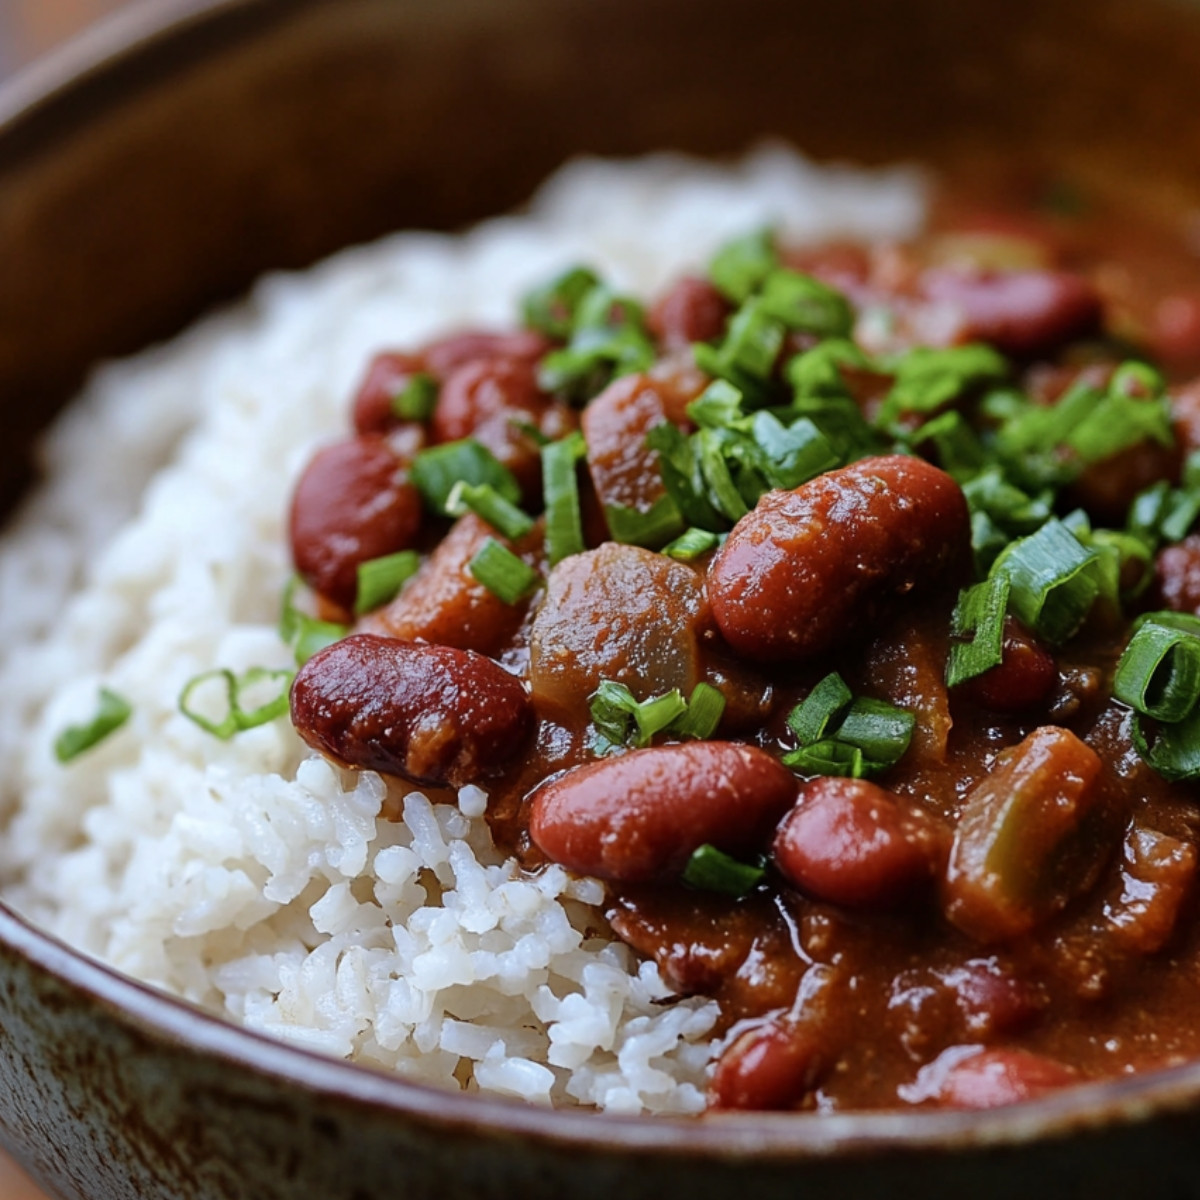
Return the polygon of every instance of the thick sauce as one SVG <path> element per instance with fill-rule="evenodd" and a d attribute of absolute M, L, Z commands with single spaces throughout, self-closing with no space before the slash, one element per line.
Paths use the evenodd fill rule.
<path fill-rule="evenodd" d="M 529 302 L 524 332 L 467 334 L 375 359 L 353 404 L 354 437 L 319 454 L 295 492 L 293 554 L 324 618 L 345 622 L 349 636 L 307 660 L 292 691 L 293 720 L 307 741 L 338 760 L 433 786 L 485 785 L 494 836 L 532 869 L 548 858 L 609 881 L 609 923 L 679 993 L 715 996 L 729 1036 L 710 1083 L 713 1107 L 842 1110 L 917 1104 L 996 1106 L 1069 1084 L 1200 1058 L 1200 930 L 1195 883 L 1200 826 L 1194 771 L 1162 770 L 1164 728 L 1113 696 L 1113 680 L 1139 612 L 1200 613 L 1200 538 L 1188 536 L 1195 511 L 1151 531 L 1130 507 L 1156 485 L 1186 508 L 1192 480 L 1182 466 L 1200 433 L 1200 274 L 1180 230 L 1143 227 L 1114 213 L 945 196 L 932 232 L 914 246 L 832 246 L 792 252 L 755 239 L 655 300 L 646 317 L 581 273 Z M 394 597 L 353 615 L 361 563 L 418 549 L 421 566 Z M 962 677 L 955 659 L 983 626 L 959 611 L 968 586 L 993 587 L 995 654 Z M 1010 563 L 1039 531 L 1062 538 L 1039 561 L 1041 590 Z M 1082 555 L 1083 601 L 1060 556 Z M 699 720 L 700 693 L 723 698 L 720 714 Z M 984 345 L 972 360 L 936 357 L 948 348 Z M 716 882 L 697 862 L 716 847 Z M 1145 355 L 1163 374 L 1121 365 Z"/>

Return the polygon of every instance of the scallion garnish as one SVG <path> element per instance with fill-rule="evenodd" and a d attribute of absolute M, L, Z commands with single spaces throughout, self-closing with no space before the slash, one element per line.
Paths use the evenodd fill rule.
<path fill-rule="evenodd" d="M 289 690 L 295 673 L 289 670 L 253 667 L 238 675 L 225 668 L 210 670 L 194 677 L 186 683 L 177 701 L 180 711 L 201 728 L 221 740 L 228 740 L 238 733 L 265 724 L 289 712 Z M 266 691 L 268 697 L 248 709 L 243 706 L 244 701 Z M 209 694 L 210 685 L 221 685 L 211 689 L 214 694 Z"/>
<path fill-rule="evenodd" d="M 734 896 L 743 896 L 759 883 L 765 874 L 765 870 L 762 866 L 740 862 L 711 845 L 706 843 L 694 851 L 683 871 L 682 879 L 684 883 L 699 890 L 707 890 Z"/>
<path fill-rule="evenodd" d="M 669 557 L 683 561 L 692 561 L 717 548 L 722 543 L 721 535 L 707 530 L 689 527 L 685 532 L 662 548 L 661 553 Z"/>
<path fill-rule="evenodd" d="M 789 715 L 786 721 L 799 742 L 796 749 L 783 756 L 782 762 L 798 773 L 806 775 L 842 775 L 856 778 L 880 772 L 895 764 L 908 749 L 916 719 L 911 712 L 880 700 L 865 697 L 855 698 L 836 671 L 824 677 Z"/>
<path fill-rule="evenodd" d="M 596 735 L 592 747 L 599 755 L 623 747 L 647 747 L 658 733 L 668 732 L 677 737 L 701 740 L 712 736 L 719 724 L 725 708 L 725 700 L 718 688 L 703 682 L 697 683 L 687 701 L 677 688 L 640 702 L 626 685 L 612 680 L 603 680 L 588 702 Z"/>
<path fill-rule="evenodd" d="M 576 465 L 587 454 L 583 435 L 577 431 L 559 441 L 550 443 L 543 447 L 541 453 L 545 510 L 545 542 L 549 565 L 553 566 L 568 556 L 582 552 L 585 547 L 582 530 L 581 512 Z"/>
<path fill-rule="evenodd" d="M 951 618 L 951 634 L 953 639 L 948 656 L 945 679 L 948 687 L 954 687 L 991 669 L 1002 661 L 1004 620 L 1010 587 L 1009 577 L 1005 574 L 997 574 L 982 582 L 961 591 Z"/>
<path fill-rule="evenodd" d="M 292 648 L 297 666 L 301 666 L 320 650 L 346 636 L 349 632 L 349 626 L 339 623 L 321 620 L 303 612 L 293 603 L 298 581 L 294 576 L 285 587 L 281 601 L 279 632 L 282 641 Z"/>
<path fill-rule="evenodd" d="M 854 321 L 854 311 L 844 295 L 813 277 L 787 268 L 781 268 L 773 271 L 764 279 L 759 299 L 762 310 L 783 323 L 789 330 L 808 333 L 822 337 L 844 338 L 850 334 Z"/>
<path fill-rule="evenodd" d="M 540 579 L 537 571 L 493 537 L 487 537 L 468 563 L 468 569 L 472 576 L 490 592 L 505 603 L 511 605 L 518 603 L 534 590 Z"/>
<path fill-rule="evenodd" d="M 767 229 L 760 229 L 723 244 L 710 262 L 709 279 L 720 292 L 735 303 L 741 304 L 758 288 L 769 274 L 778 267 L 779 261 L 772 232 Z"/>
<path fill-rule="evenodd" d="M 534 520 L 520 508 L 503 496 L 490 484 L 472 484 L 460 481 L 452 489 L 446 500 L 446 511 L 449 516 L 460 517 L 472 511 L 499 532 L 503 537 L 513 540 L 521 538 L 533 528 Z"/>
<path fill-rule="evenodd" d="M 1160 612 L 1141 619 L 1119 662 L 1113 681 L 1113 694 L 1140 713 L 1164 723 L 1180 722 L 1195 708 L 1200 697 L 1200 619 L 1187 614 Z"/>
<path fill-rule="evenodd" d="M 1083 625 L 1101 591 L 1099 570 L 1102 566 L 1100 551 L 1084 547 L 1063 522 L 1051 518 L 1034 534 L 1010 543 L 997 559 L 992 569 L 993 574 L 1004 573 L 1010 582 L 1009 607 L 1023 623 L 1055 645 L 1063 643 Z"/>
<path fill-rule="evenodd" d="M 725 696 L 714 686 L 702 681 L 696 684 L 687 702 L 687 711 L 676 719 L 669 728 L 676 736 L 698 740 L 710 738 L 716 731 L 723 716 L 726 705 Z"/>
<path fill-rule="evenodd" d="M 598 276 L 588 267 L 578 266 L 569 269 L 548 283 L 528 292 L 522 300 L 522 314 L 525 325 L 556 339 L 566 339 L 571 335 L 576 313 L 583 298 L 600 283 Z"/>
<path fill-rule="evenodd" d="M 488 485 L 514 505 L 521 501 L 521 489 L 511 472 L 499 462 L 491 452 L 474 439 L 467 438 L 429 448 L 416 455 L 410 469 L 412 478 L 427 506 L 439 515 L 448 515 L 446 503 L 456 484 Z"/>
<path fill-rule="evenodd" d="M 438 385 L 434 377 L 423 371 L 410 376 L 403 388 L 391 397 L 390 407 L 393 415 L 403 420 L 426 421 L 433 413 L 438 399 Z"/>
<path fill-rule="evenodd" d="M 1006 358 L 990 347 L 980 343 L 944 348 L 914 347 L 893 364 L 895 379 L 881 410 L 877 423 L 886 427 L 903 413 L 930 413 L 957 399 L 968 391 L 1004 378 L 1009 369 Z"/>
<path fill-rule="evenodd" d="M 417 571 L 420 565 L 420 555 L 414 550 L 405 550 L 363 562 L 357 567 L 357 586 L 354 613 L 360 615 L 372 611 L 393 599 L 407 580 Z"/>
<path fill-rule="evenodd" d="M 679 535 L 684 523 L 675 503 L 669 493 L 659 497 L 647 510 L 618 505 L 606 505 L 604 509 L 605 518 L 612 539 L 619 543 L 654 548 Z"/>
<path fill-rule="evenodd" d="M 132 707 L 128 700 L 106 687 L 100 687 L 98 694 L 96 713 L 86 723 L 70 725 L 59 733 L 54 742 L 54 753 L 58 762 L 65 764 L 101 742 L 126 723 L 132 713 Z"/>

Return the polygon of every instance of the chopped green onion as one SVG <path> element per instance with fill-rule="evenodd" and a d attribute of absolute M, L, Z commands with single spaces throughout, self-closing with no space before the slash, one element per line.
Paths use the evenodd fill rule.
<path fill-rule="evenodd" d="M 844 338 L 850 334 L 854 321 L 854 311 L 843 294 L 811 276 L 786 268 L 773 270 L 765 279 L 759 299 L 763 312 L 783 322 L 788 329 L 826 337 Z"/>
<path fill-rule="evenodd" d="M 1130 732 L 1132 742 L 1139 755 L 1159 774 L 1169 782 L 1200 778 L 1200 711 L 1193 711 L 1189 716 L 1177 723 L 1160 725 L 1153 743 L 1148 739 L 1141 715 L 1136 716 Z"/>
<path fill-rule="evenodd" d="M 1178 723 L 1195 709 L 1200 698 L 1200 620 L 1185 614 L 1154 613 L 1141 618 L 1133 636 L 1121 657 L 1113 681 L 1113 694 L 1138 712 L 1164 723 Z M 1173 618 L 1184 617 L 1182 622 Z"/>
<path fill-rule="evenodd" d="M 489 485 L 505 499 L 516 505 L 521 500 L 521 489 L 511 472 L 499 462 L 491 452 L 474 439 L 467 438 L 432 447 L 421 452 L 415 457 L 411 466 L 411 476 L 428 507 L 439 515 L 448 515 L 446 504 L 456 484 Z"/>
<path fill-rule="evenodd" d="M 694 437 L 700 470 L 709 490 L 709 498 L 718 511 L 732 522 L 738 521 L 749 512 L 749 506 L 739 490 L 733 478 L 723 450 L 725 444 L 721 436 L 721 431 L 702 429 Z"/>
<path fill-rule="evenodd" d="M 528 292 L 522 300 L 522 314 L 525 325 L 556 339 L 565 339 L 570 336 L 577 311 L 584 297 L 601 283 L 598 276 L 587 267 L 574 266 L 549 282 Z"/>
<path fill-rule="evenodd" d="M 745 418 L 742 409 L 744 398 L 742 391 L 725 379 L 718 379 L 711 382 L 698 397 L 687 405 L 686 412 L 689 419 L 700 428 L 723 428 L 735 426 Z"/>
<path fill-rule="evenodd" d="M 501 495 L 489 484 L 475 485 L 460 481 L 452 489 L 446 500 L 445 508 L 449 516 L 460 517 L 472 511 L 499 532 L 503 537 L 514 540 L 521 538 L 533 528 L 534 520 L 520 508 Z"/>
<path fill-rule="evenodd" d="M 363 562 L 357 567 L 357 587 L 354 613 L 360 615 L 372 611 L 391 600 L 400 590 L 402 586 L 420 567 L 420 556 L 415 550 L 405 550 Z"/>
<path fill-rule="evenodd" d="M 57 736 L 54 743 L 54 753 L 58 762 L 65 764 L 101 742 L 123 725 L 130 718 L 132 707 L 128 700 L 106 687 L 100 687 L 98 694 L 97 708 L 93 717 L 87 723 L 70 725 Z"/>
<path fill-rule="evenodd" d="M 992 570 L 1007 575 L 1010 582 L 1009 607 L 1024 624 L 1056 645 L 1065 641 L 1082 626 L 1101 590 L 1097 568 L 1101 566 L 1101 554 L 1095 549 L 1085 548 L 1064 523 L 1053 518 L 1033 534 L 1010 544 L 998 558 Z"/>
<path fill-rule="evenodd" d="M 392 414 L 401 420 L 426 421 L 433 414 L 438 398 L 438 383 L 434 377 L 424 372 L 418 372 L 409 377 L 404 387 L 391 397 L 390 406 Z"/>
<path fill-rule="evenodd" d="M 813 478 L 840 465 L 841 457 L 818 427 L 808 417 L 802 417 L 785 427 L 771 412 L 759 411 L 751 419 L 751 429 L 754 442 L 760 450 L 767 480 L 772 488 L 791 490 Z"/>
<path fill-rule="evenodd" d="M 687 712 L 687 704 L 677 688 L 658 696 L 639 702 L 626 685 L 610 680 L 603 680 L 589 702 L 592 720 L 602 740 L 598 748 L 603 752 L 610 748 L 631 745 L 638 748 L 648 746 L 655 735 L 665 729 Z"/>
<path fill-rule="evenodd" d="M 670 422 L 664 421 L 650 430 L 646 438 L 647 445 L 659 453 L 659 467 L 665 487 L 679 510 L 683 519 L 691 526 L 719 532 L 727 528 L 728 523 L 714 507 L 708 496 L 708 492 L 693 443 L 681 430 Z"/>
<path fill-rule="evenodd" d="M 717 548 L 723 542 L 720 534 L 690 526 L 684 533 L 662 548 L 661 553 L 669 557 L 683 561 L 692 561 Z"/>
<path fill-rule="evenodd" d="M 870 772 L 886 769 L 899 760 L 908 749 L 915 725 L 914 713 L 880 700 L 864 697 L 855 699 L 835 733 L 836 742 L 861 750 L 865 767 Z"/>
<path fill-rule="evenodd" d="M 720 292 L 735 303 L 742 304 L 777 266 L 779 261 L 772 232 L 768 229 L 760 229 L 724 244 L 717 252 L 709 265 L 709 279 Z"/>
<path fill-rule="evenodd" d="M 490 592 L 506 604 L 514 605 L 530 594 L 540 582 L 539 573 L 496 539 L 488 536 L 467 564 L 470 574 Z"/>
<path fill-rule="evenodd" d="M 952 688 L 993 668 L 1002 661 L 1004 622 L 1010 587 L 1009 576 L 999 574 L 961 591 L 951 618 L 951 636 L 957 640 L 951 643 L 945 676 L 947 686 Z"/>
<path fill-rule="evenodd" d="M 820 680 L 802 703 L 792 710 L 786 722 L 802 745 L 810 745 L 823 739 L 831 723 L 841 716 L 852 703 L 853 695 L 838 673 L 834 672 Z"/>
<path fill-rule="evenodd" d="M 699 890 L 707 890 L 734 896 L 743 896 L 759 884 L 765 873 L 764 867 L 739 862 L 710 844 L 704 844 L 694 851 L 684 869 L 682 877 L 684 883 Z"/>
<path fill-rule="evenodd" d="M 586 455 L 586 445 L 582 434 L 576 431 L 560 441 L 550 443 L 542 448 L 541 454 L 546 522 L 545 527 L 545 541 L 549 565 L 554 566 L 563 559 L 585 550 L 576 465 Z"/>
<path fill-rule="evenodd" d="M 675 719 L 669 729 L 677 736 L 699 740 L 710 738 L 719 726 L 726 706 L 725 697 L 717 687 L 700 681 L 695 686 L 687 703 L 687 711 Z"/>
<path fill-rule="evenodd" d="M 855 699 L 841 677 L 835 671 L 819 681 L 807 698 L 788 715 L 787 723 L 800 742 L 796 749 L 783 756 L 782 762 L 791 769 L 805 775 L 837 775 L 857 778 L 882 771 L 894 765 L 908 749 L 915 725 L 913 713 L 880 700 L 863 697 Z"/>
<path fill-rule="evenodd" d="M 619 543 L 654 548 L 679 535 L 684 522 L 674 501 L 668 493 L 660 496 L 647 511 L 620 505 L 605 505 L 604 512 L 609 531 L 613 540 Z"/>
<path fill-rule="evenodd" d="M 771 375 L 786 337 L 786 330 L 783 322 L 769 315 L 758 299 L 751 299 L 742 305 L 729 320 L 725 337 L 718 350 L 722 367 L 721 375 L 731 374 L 736 378 L 740 371 L 754 378 L 765 379 Z"/>
<path fill-rule="evenodd" d="M 794 356 L 789 360 L 785 369 L 786 378 L 798 396 L 813 397 L 847 397 L 848 391 L 840 368 L 850 367 L 862 370 L 872 370 L 872 361 L 857 344 L 847 338 L 829 338 L 810 349 Z"/>
<path fill-rule="evenodd" d="M 289 690 L 295 673 L 289 670 L 253 667 L 238 675 L 223 667 L 194 676 L 185 684 L 178 701 L 180 711 L 201 728 L 221 740 L 228 740 L 238 733 L 269 722 L 289 711 Z M 223 716 L 211 717 L 196 706 L 195 694 L 206 685 L 215 682 L 223 683 Z M 243 708 L 243 699 L 265 684 L 273 685 L 274 694 L 264 701 L 248 709 Z"/>
<path fill-rule="evenodd" d="M 894 366 L 895 381 L 880 411 L 877 424 L 887 426 L 903 413 L 931 413 L 956 399 L 969 390 L 1004 378 L 1009 370 L 1006 358 L 990 347 L 980 343 L 946 348 L 915 347 L 902 356 Z"/>
<path fill-rule="evenodd" d="M 301 666 L 322 649 L 346 636 L 349 632 L 349 625 L 320 620 L 301 611 L 294 605 L 294 596 L 298 581 L 294 576 L 285 587 L 281 602 L 279 629 L 281 640 L 292 648 L 297 665 Z"/>

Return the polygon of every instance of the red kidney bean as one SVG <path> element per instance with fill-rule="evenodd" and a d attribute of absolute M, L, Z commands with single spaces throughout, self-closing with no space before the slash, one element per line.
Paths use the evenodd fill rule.
<path fill-rule="evenodd" d="M 1007 1033 L 1028 1025 L 1046 1006 L 1046 999 L 1038 989 L 1007 971 L 994 959 L 971 959 L 962 965 L 934 972 L 940 981 L 950 990 L 963 1017 L 969 1034 L 975 1037 L 988 1038 Z"/>
<path fill-rule="evenodd" d="M 820 900 L 851 907 L 889 906 L 932 880 L 945 853 L 948 837 L 921 809 L 906 807 L 895 795 L 866 780 L 829 777 L 814 780 L 803 786 L 797 803 L 781 822 L 772 847 L 772 856 L 781 874 L 797 887 Z"/>
<path fill-rule="evenodd" d="M 767 1111 L 787 1110 L 796 1107 L 815 1086 L 823 1066 L 820 1042 L 814 1031 L 784 1019 L 765 1021 L 742 1033 L 723 1051 L 716 1064 L 708 1089 L 708 1102 L 711 1109 Z"/>
<path fill-rule="evenodd" d="M 293 558 L 297 570 L 313 589 L 345 608 L 353 608 L 357 589 L 357 568 L 362 562 L 411 547 L 421 525 L 420 494 L 408 479 L 400 459 L 383 439 L 364 435 L 320 449 L 304 471 L 294 491 L 290 516 L 290 534 Z"/>
<path fill-rule="evenodd" d="M 1093 286 L 1081 276 L 1055 270 L 969 271 L 933 267 L 923 273 L 920 283 L 924 295 L 933 301 L 957 308 L 962 318 L 961 340 L 983 340 L 1010 354 L 1028 356 L 1045 353 L 1078 336 L 1087 334 L 1098 328 L 1102 315 L 1102 301 Z"/>
<path fill-rule="evenodd" d="M 491 592 L 472 575 L 468 564 L 489 537 L 497 537 L 496 531 L 475 514 L 468 514 L 456 522 L 418 572 L 391 603 L 368 618 L 368 628 L 405 641 L 422 641 L 495 655 L 501 654 L 524 621 L 529 603 L 508 604 Z M 542 528 L 540 524 L 518 542 L 496 538 L 533 567 L 541 568 Z"/>
<path fill-rule="evenodd" d="M 392 411 L 392 401 L 424 368 L 421 358 L 413 354 L 386 352 L 377 355 L 372 359 L 353 401 L 352 417 L 355 430 L 360 434 L 382 434 L 404 422 Z"/>
<path fill-rule="evenodd" d="M 584 408 L 581 423 L 587 445 L 587 466 L 601 505 L 647 512 L 667 494 L 659 467 L 659 453 L 646 444 L 646 436 L 652 428 L 665 422 L 682 423 L 686 402 L 676 405 L 674 395 L 646 375 L 637 374 L 620 378 L 611 384 Z"/>
<path fill-rule="evenodd" d="M 452 372 L 468 363 L 497 359 L 518 360 L 533 364 L 552 348 L 552 343 L 537 332 L 522 330 L 503 333 L 476 331 L 467 331 L 438 339 L 425 347 L 423 355 L 427 370 L 439 380 L 446 380 Z"/>
<path fill-rule="evenodd" d="M 741 655 L 763 662 L 797 660 L 826 652 L 847 639 L 901 597 L 937 583 L 969 560 L 970 536 L 968 509 L 960 488 L 946 473 L 917 458 L 891 456 L 867 459 L 817 478 L 790 492 L 767 492 L 753 511 L 739 521 L 710 566 L 708 586 L 714 617 L 727 642 Z"/>
<path fill-rule="evenodd" d="M 1057 664 L 1048 650 L 1013 617 L 1007 615 L 1005 619 L 1001 662 L 984 673 L 969 680 L 959 686 L 958 691 L 979 705 L 992 711 L 1009 714 L 1019 714 L 1045 701 L 1058 680 Z"/>
<path fill-rule="evenodd" d="M 711 341 L 722 335 L 732 307 L 712 284 L 702 278 L 685 276 L 679 280 L 653 304 L 647 315 L 647 327 L 665 349 L 680 349 L 694 342 Z"/>
<path fill-rule="evenodd" d="M 707 843 L 735 856 L 753 852 L 765 841 L 777 819 L 793 802 L 796 778 L 772 756 L 757 748 L 725 742 L 697 742 L 642 749 L 579 767 L 541 786 L 532 797 L 530 833 L 535 844 L 551 859 L 581 873 L 624 882 L 642 882 L 678 875 L 698 847 Z"/>
<path fill-rule="evenodd" d="M 533 726 L 532 709 L 522 684 L 490 658 L 445 646 L 417 645 L 371 634 L 355 634 L 320 651 L 298 671 L 291 693 L 291 719 L 303 739 L 314 749 L 343 763 L 426 784 L 460 786 L 494 775 L 520 750 Z"/>
<path fill-rule="evenodd" d="M 435 442 L 452 441 L 471 436 L 484 421 L 501 413 L 512 413 L 530 419 L 547 407 L 550 401 L 538 388 L 535 368 L 530 362 L 514 359 L 497 358 L 471 361 L 453 370 L 445 378 L 431 422 L 431 429 Z"/>
<path fill-rule="evenodd" d="M 985 1050 L 953 1061 L 941 1074 L 933 1097 L 943 1106 L 976 1109 L 992 1108 L 1032 1099 L 1080 1081 L 1072 1070 L 1052 1059 L 1019 1048 Z"/>
<path fill-rule="evenodd" d="M 1173 611 L 1200 615 L 1200 534 L 1191 534 L 1181 542 L 1163 549 L 1156 558 L 1155 567 L 1157 585 L 1163 604 Z"/>

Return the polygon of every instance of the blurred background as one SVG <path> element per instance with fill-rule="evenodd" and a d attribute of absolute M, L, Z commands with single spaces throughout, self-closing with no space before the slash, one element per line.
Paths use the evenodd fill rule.
<path fill-rule="evenodd" d="M 8 75 L 22 64 L 35 57 L 107 13 L 128 4 L 131 0 L 0 0 L 0 75 Z"/>

